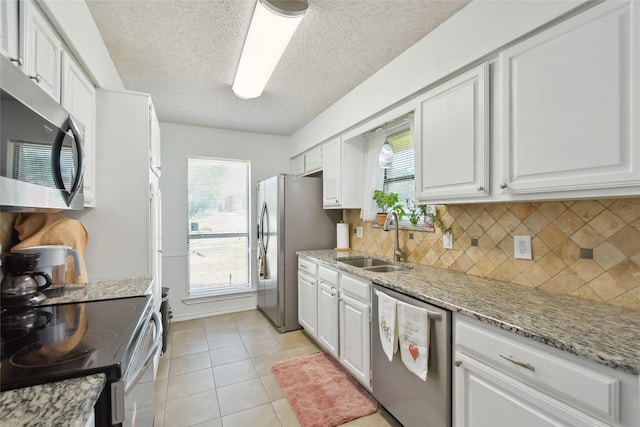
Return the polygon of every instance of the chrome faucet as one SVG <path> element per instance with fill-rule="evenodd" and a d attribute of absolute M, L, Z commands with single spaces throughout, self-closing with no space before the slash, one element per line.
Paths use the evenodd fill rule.
<path fill-rule="evenodd" d="M 385 231 L 390 231 L 390 224 L 393 219 L 395 226 L 395 235 L 394 254 L 393 258 L 394 262 L 399 262 L 402 255 L 399 245 L 399 220 L 397 212 L 392 208 L 390 208 L 387 213 L 387 217 L 384 224 L 383 229 Z"/>

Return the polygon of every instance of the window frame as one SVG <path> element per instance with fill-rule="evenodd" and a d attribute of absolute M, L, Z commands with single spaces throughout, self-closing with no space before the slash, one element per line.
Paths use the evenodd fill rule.
<path fill-rule="evenodd" d="M 415 143 L 412 132 L 410 121 L 413 120 L 413 115 L 410 116 L 392 124 L 385 129 L 386 137 L 387 142 L 395 136 L 402 134 L 408 133 L 411 139 L 411 149 L 413 160 L 413 174 L 401 175 L 388 178 L 388 172 L 394 168 L 384 170 L 382 188 L 384 192 L 389 192 L 389 184 L 404 182 L 413 182 L 413 192 L 411 200 L 415 202 Z M 406 214 L 400 222 L 400 226 L 412 226 Z M 399 200 L 399 203 L 406 207 L 406 200 Z M 394 150 L 394 163 L 397 159 L 396 150 Z"/>
<path fill-rule="evenodd" d="M 186 223 L 187 231 L 187 293 L 189 298 L 205 298 L 209 296 L 225 295 L 250 292 L 253 291 L 252 279 L 251 246 L 251 210 L 252 206 L 251 183 L 251 161 L 244 159 L 238 159 L 191 155 L 187 157 L 187 219 Z M 191 200 L 190 183 L 191 160 L 202 160 L 206 161 L 244 164 L 246 168 L 246 215 L 245 220 L 246 225 L 245 232 L 217 233 L 192 233 L 192 221 L 190 209 Z M 210 283 L 205 286 L 197 286 L 195 289 L 192 283 L 191 241 L 207 239 L 227 238 L 230 237 L 246 237 L 246 246 L 244 252 L 244 257 L 246 265 L 246 282 L 226 285 L 222 283 Z"/>

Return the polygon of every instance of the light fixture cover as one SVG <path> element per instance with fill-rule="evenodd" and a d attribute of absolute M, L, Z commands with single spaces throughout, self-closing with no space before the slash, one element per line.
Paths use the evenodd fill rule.
<path fill-rule="evenodd" d="M 274 70 L 304 15 L 308 7 L 306 0 L 258 0 L 244 45 L 232 87 L 232 89 L 237 96 L 244 99 L 258 98 L 262 93 Z"/>
<path fill-rule="evenodd" d="M 390 169 L 392 166 L 394 155 L 393 149 L 389 143 L 385 142 L 380 149 L 378 158 L 379 160 L 379 164 L 382 169 Z"/>

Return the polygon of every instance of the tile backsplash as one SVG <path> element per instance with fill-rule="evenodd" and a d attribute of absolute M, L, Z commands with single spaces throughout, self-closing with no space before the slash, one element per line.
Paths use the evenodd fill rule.
<path fill-rule="evenodd" d="M 409 261 L 531 287 L 558 294 L 567 294 L 590 300 L 600 301 L 640 311 L 640 198 L 612 199 L 523 203 L 503 203 L 437 206 L 444 224 L 453 228 L 454 245 L 452 250 L 442 249 L 441 231 L 431 232 L 400 229 L 400 246 L 405 258 Z M 346 210 L 345 221 L 350 224 L 352 249 L 391 258 L 393 252 L 394 232 L 386 232 L 359 218 L 360 210 Z M 532 239 L 533 260 L 514 259 L 513 235 L 530 235 Z M 354 226 L 364 226 L 364 238 L 355 238 Z M 593 259 L 581 258 L 581 249 L 592 249 Z"/>

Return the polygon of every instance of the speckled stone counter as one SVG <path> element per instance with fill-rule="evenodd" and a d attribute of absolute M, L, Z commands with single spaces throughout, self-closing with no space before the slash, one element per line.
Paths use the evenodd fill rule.
<path fill-rule="evenodd" d="M 402 271 L 382 273 L 374 273 L 337 262 L 341 258 L 363 257 L 372 255 L 360 252 L 340 252 L 332 250 L 300 251 L 299 255 L 311 258 L 322 264 L 353 274 L 383 286 L 464 315 L 478 319 L 487 323 L 613 368 L 640 376 L 640 312 L 621 308 L 607 304 L 589 301 L 570 296 L 556 295 L 530 288 L 413 263 L 401 263 L 411 268 Z"/>
<path fill-rule="evenodd" d="M 121 298 L 131 297 L 144 295 L 148 288 L 151 282 L 151 278 L 145 277 L 110 280 L 91 282 L 86 285 L 67 285 L 63 295 L 54 297 L 49 297 L 43 303 L 43 305 L 90 301 Z"/>
<path fill-rule="evenodd" d="M 83 427 L 93 412 L 95 404 L 105 384 L 105 375 L 97 374 L 48 384 L 7 391 L 0 393 L 0 425 L 15 427 L 49 427 L 54 426 L 77 427 Z"/>

